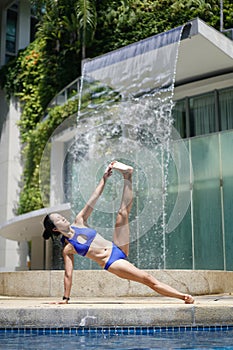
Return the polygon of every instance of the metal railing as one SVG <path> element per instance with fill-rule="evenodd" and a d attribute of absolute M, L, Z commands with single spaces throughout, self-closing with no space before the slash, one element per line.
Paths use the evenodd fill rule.
<path fill-rule="evenodd" d="M 73 100 L 78 99 L 80 90 L 81 78 L 79 77 L 73 81 L 58 93 L 50 102 L 47 107 L 44 115 L 43 120 L 46 120 L 48 117 L 48 113 L 49 109 L 53 108 L 57 106 L 61 106 L 67 103 L 69 99 L 70 100 Z"/>

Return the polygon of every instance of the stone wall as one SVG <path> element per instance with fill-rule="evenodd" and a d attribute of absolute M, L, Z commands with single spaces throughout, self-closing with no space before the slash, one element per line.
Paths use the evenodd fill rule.
<path fill-rule="evenodd" d="M 73 274 L 73 284 L 71 293 L 71 297 L 137 297 L 152 296 L 156 294 L 148 287 L 138 283 L 121 279 L 104 270 L 75 270 Z M 64 271 L 34 271 L 4 272 L 0 273 L 0 295 L 8 296 L 29 297 L 59 297 L 63 295 L 63 281 Z M 229 293 L 233 292 L 233 272 L 214 271 L 168 270 L 146 270 L 160 281 L 166 283 L 184 293 L 190 293 L 194 295 L 203 295 L 223 293 Z"/>

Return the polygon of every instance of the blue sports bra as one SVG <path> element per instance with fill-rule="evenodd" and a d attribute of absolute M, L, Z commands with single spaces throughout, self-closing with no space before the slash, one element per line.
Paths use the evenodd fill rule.
<path fill-rule="evenodd" d="M 75 233 L 73 237 L 70 239 L 66 237 L 62 236 L 62 238 L 61 240 L 63 244 L 66 238 L 73 246 L 78 254 L 84 256 L 86 255 L 92 242 L 94 239 L 97 233 L 96 230 L 92 229 L 93 228 L 84 227 L 80 228 L 75 226 L 71 226 L 72 229 L 74 229 Z M 78 242 L 78 236 L 82 235 L 86 241 L 83 243 Z"/>

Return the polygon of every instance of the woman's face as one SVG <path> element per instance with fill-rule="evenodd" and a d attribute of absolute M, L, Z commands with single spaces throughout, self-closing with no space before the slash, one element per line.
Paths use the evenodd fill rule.
<path fill-rule="evenodd" d="M 50 218 L 56 227 L 58 231 L 62 232 L 69 232 L 70 230 L 70 222 L 65 218 L 61 215 L 57 213 L 52 213 L 54 214 L 50 214 Z"/>

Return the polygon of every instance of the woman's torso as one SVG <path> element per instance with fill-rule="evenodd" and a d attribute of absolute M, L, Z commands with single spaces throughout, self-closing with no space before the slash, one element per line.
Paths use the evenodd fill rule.
<path fill-rule="evenodd" d="M 91 259 L 97 263 L 102 267 L 104 267 L 110 256 L 112 249 L 112 243 L 104 238 L 93 229 L 85 226 L 80 227 L 80 226 L 73 225 L 70 227 L 74 230 L 74 234 L 71 239 L 67 239 L 68 241 L 74 248 L 79 255 L 85 256 Z"/>

